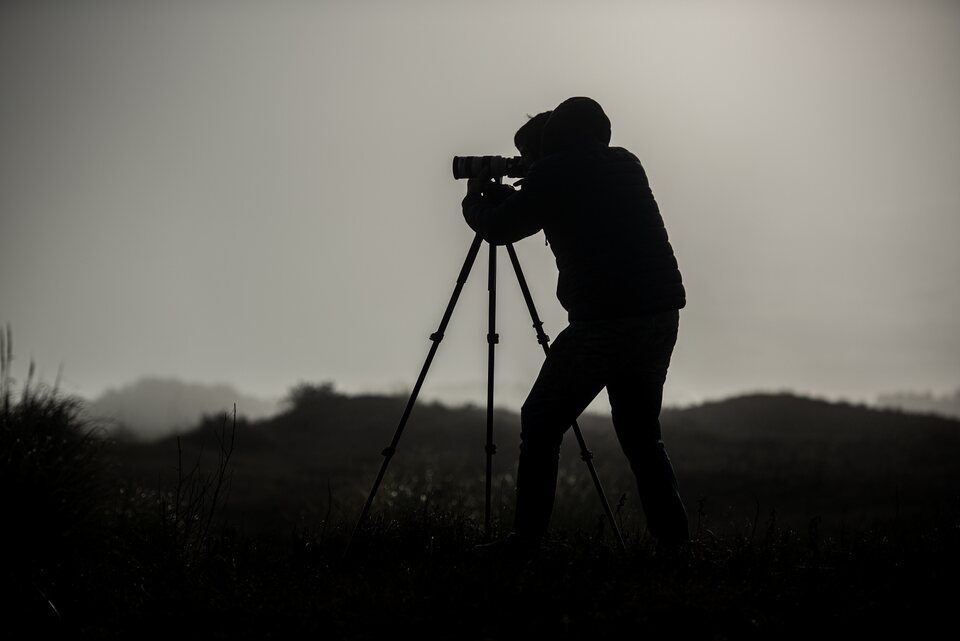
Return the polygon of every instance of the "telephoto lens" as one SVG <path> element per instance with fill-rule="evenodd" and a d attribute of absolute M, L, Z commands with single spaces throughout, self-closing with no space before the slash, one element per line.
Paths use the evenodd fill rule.
<path fill-rule="evenodd" d="M 479 177 L 484 169 L 490 178 L 500 178 L 504 177 L 515 178 L 521 178 L 525 176 L 526 170 L 522 157 L 507 157 L 487 155 L 488 156 L 454 156 L 453 161 L 453 174 L 455 179 L 467 179 Z"/>

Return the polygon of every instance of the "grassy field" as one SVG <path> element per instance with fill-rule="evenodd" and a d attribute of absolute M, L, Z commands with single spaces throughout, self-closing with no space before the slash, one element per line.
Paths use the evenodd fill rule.
<path fill-rule="evenodd" d="M 343 550 L 405 399 L 389 397 L 346 397 L 322 387 L 300 389 L 284 413 L 261 423 L 211 416 L 187 436 L 147 445 L 117 442 L 91 432 L 82 405 L 43 389 L 4 398 L 2 436 L 4 504 L 9 507 L 3 533 L 5 602 L 11 623 L 69 638 L 155 637 L 376 639 L 404 634 L 415 638 L 498 639 L 535 635 L 577 639 L 619 634 L 706 639 L 912 636 L 946 622 L 956 600 L 960 519 L 956 454 L 960 453 L 960 425 L 955 422 L 785 396 L 751 397 L 664 413 L 664 430 L 690 512 L 694 552 L 683 559 L 659 556 L 646 533 L 628 469 L 602 417 L 586 417 L 582 424 L 628 544 L 626 552 L 618 550 L 576 450 L 566 444 L 551 539 L 526 565 L 490 561 L 471 550 L 482 538 L 482 410 L 429 405 L 417 409 L 366 525 L 348 559 Z M 516 416 L 502 411 L 497 417 L 498 457 L 494 486 L 494 535 L 505 533 L 511 520 Z"/>

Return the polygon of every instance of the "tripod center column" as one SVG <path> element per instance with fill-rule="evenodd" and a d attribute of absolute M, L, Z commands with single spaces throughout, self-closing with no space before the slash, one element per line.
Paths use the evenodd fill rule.
<path fill-rule="evenodd" d="M 486 445 L 485 509 L 484 528 L 484 538 L 488 541 L 491 537 L 491 505 L 492 483 L 492 458 L 496 451 L 496 447 L 493 441 L 494 372 L 495 358 L 495 347 L 500 338 L 496 332 L 496 267 L 497 249 L 495 244 L 489 242 L 488 298 L 489 306 L 487 342 L 488 346 Z"/>

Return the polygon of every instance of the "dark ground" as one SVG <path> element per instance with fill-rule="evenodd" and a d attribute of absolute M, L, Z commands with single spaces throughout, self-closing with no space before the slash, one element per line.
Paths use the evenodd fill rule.
<path fill-rule="evenodd" d="M 663 557 L 646 536 L 628 469 L 603 418 L 589 416 L 581 423 L 627 541 L 627 552 L 618 551 L 576 449 L 565 446 L 552 538 L 534 560 L 521 566 L 481 558 L 470 548 L 482 539 L 482 409 L 418 406 L 351 558 L 342 557 L 346 542 L 406 399 L 342 396 L 325 387 L 295 389 L 286 413 L 258 423 L 212 417 L 184 438 L 144 446 L 83 437 L 83 416 L 49 395 L 4 406 L 2 443 L 8 519 L 4 525 L 5 591 L 10 623 L 73 638 L 186 637 L 222 638 L 309 637 L 368 639 L 410 635 L 416 638 L 495 639 L 521 637 L 588 638 L 617 634 L 706 639 L 917 636 L 949 621 L 957 596 L 960 476 L 954 463 L 960 450 L 960 422 L 781 395 L 749 397 L 664 413 L 664 432 L 690 513 L 694 547 L 690 557 Z M 502 534 L 511 518 L 516 416 L 500 412 L 494 488 L 494 534 Z"/>

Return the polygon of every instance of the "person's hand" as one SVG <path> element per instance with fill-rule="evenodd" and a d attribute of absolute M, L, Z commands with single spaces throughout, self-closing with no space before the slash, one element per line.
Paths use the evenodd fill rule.
<path fill-rule="evenodd" d="M 483 194 L 485 198 L 489 198 L 493 203 L 498 204 L 502 202 L 516 192 L 515 188 L 508 184 L 504 184 L 497 182 L 489 182 L 484 188 Z"/>
<path fill-rule="evenodd" d="M 475 178 L 468 179 L 467 190 L 468 195 L 476 194 L 490 197 L 497 203 L 501 202 L 508 197 L 516 192 L 513 186 L 491 180 L 488 169 L 484 168 L 480 172 Z"/>
<path fill-rule="evenodd" d="M 482 195 L 486 187 L 490 182 L 489 170 L 487 168 L 483 168 L 476 177 L 468 179 L 467 186 L 467 194 L 473 194 Z"/>

